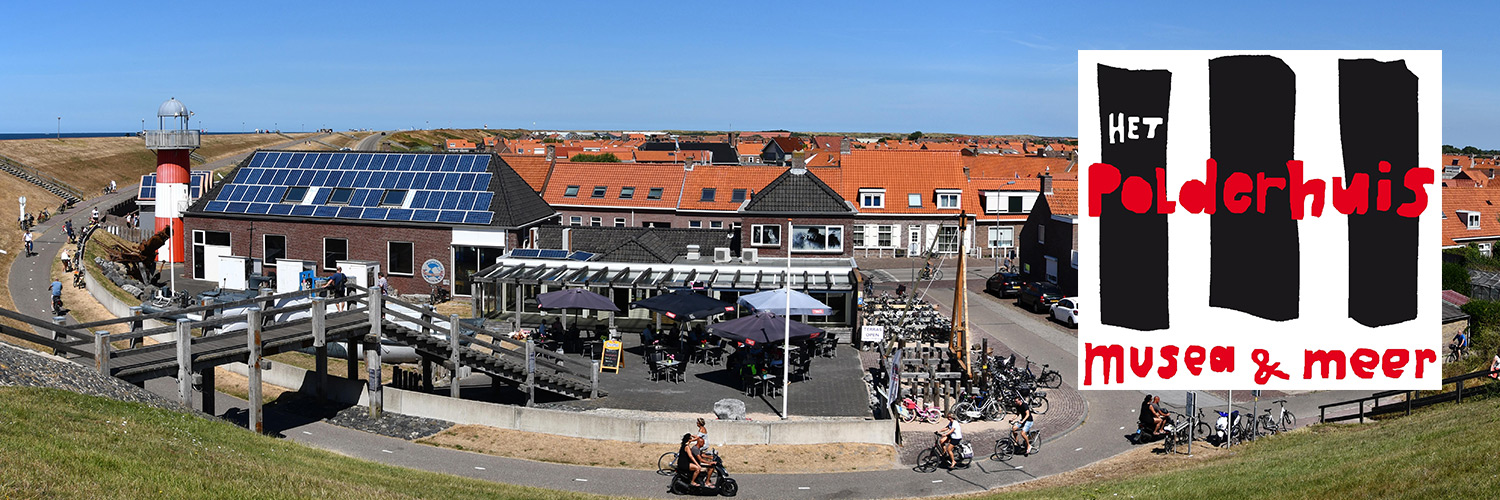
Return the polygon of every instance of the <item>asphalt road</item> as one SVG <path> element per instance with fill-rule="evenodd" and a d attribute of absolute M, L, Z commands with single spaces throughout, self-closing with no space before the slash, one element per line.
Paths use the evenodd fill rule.
<path fill-rule="evenodd" d="M 378 151 L 379 142 L 385 138 L 384 132 L 377 131 L 360 140 L 353 149 L 356 151 Z"/>

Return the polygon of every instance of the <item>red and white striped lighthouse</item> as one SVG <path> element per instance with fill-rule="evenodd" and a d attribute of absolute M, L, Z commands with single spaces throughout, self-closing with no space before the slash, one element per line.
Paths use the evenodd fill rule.
<path fill-rule="evenodd" d="M 172 97 L 158 108 L 159 130 L 145 132 L 146 147 L 155 151 L 157 156 L 156 181 L 155 230 L 171 229 L 170 239 L 159 251 L 158 260 L 173 263 L 184 262 L 185 242 L 181 215 L 190 204 L 190 152 L 201 145 L 198 130 L 189 130 L 189 120 L 192 115 L 180 101 Z M 166 129 L 166 121 L 169 117 L 174 120 L 173 129 Z"/>

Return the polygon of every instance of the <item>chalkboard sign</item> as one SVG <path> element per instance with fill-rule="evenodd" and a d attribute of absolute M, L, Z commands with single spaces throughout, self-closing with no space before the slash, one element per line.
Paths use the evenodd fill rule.
<path fill-rule="evenodd" d="M 622 349 L 622 342 L 614 340 L 609 340 L 604 342 L 600 365 L 600 371 L 611 370 L 618 373 L 619 369 Z"/>

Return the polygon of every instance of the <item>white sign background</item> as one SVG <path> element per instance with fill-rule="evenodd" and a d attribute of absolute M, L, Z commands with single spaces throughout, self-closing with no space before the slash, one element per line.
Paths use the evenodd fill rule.
<path fill-rule="evenodd" d="M 1168 218 L 1170 329 L 1145 332 L 1097 323 L 1098 313 L 1080 320 L 1077 386 L 1084 389 L 1187 390 L 1270 389 L 1287 390 L 1356 389 L 1360 390 L 1433 389 L 1440 388 L 1442 343 L 1440 326 L 1441 96 L 1441 51 L 1079 51 L 1079 153 L 1080 177 L 1079 296 L 1084 304 L 1098 304 L 1099 218 L 1089 217 L 1088 166 L 1101 161 L 1097 64 L 1134 70 L 1161 69 L 1172 71 L 1169 107 L 1166 191 L 1170 200 L 1179 202 L 1178 189 L 1189 179 L 1203 180 L 1205 163 L 1210 156 L 1208 60 L 1228 55 L 1269 55 L 1281 58 L 1296 74 L 1295 159 L 1304 161 L 1306 179 L 1323 179 L 1327 184 L 1321 218 L 1308 215 L 1298 224 L 1301 263 L 1299 319 L 1283 322 L 1265 320 L 1242 312 L 1208 306 L 1210 215 L 1190 213 L 1180 206 Z M 1435 182 L 1427 186 L 1428 205 L 1419 219 L 1418 316 L 1414 320 L 1379 328 L 1364 327 L 1348 317 L 1347 218 L 1332 207 L 1332 177 L 1344 177 L 1339 124 L 1338 59 L 1370 58 L 1382 61 L 1404 59 L 1409 70 L 1419 78 L 1419 166 L 1435 169 Z M 1312 379 L 1303 379 L 1303 350 L 1342 350 L 1347 357 L 1360 347 L 1383 354 L 1386 349 L 1433 349 L 1439 361 L 1425 364 L 1418 380 L 1414 355 L 1398 379 L 1386 378 L 1378 366 L 1372 379 L 1357 378 L 1348 365 L 1344 379 L 1323 379 L 1315 368 Z M 1163 362 L 1159 349 L 1164 346 L 1234 346 L 1234 372 L 1215 373 L 1206 361 L 1199 376 L 1190 375 L 1177 354 L 1177 375 L 1167 380 L 1156 375 Z M 1105 386 L 1102 362 L 1093 362 L 1092 385 L 1084 385 L 1087 344 L 1125 346 L 1125 384 L 1116 384 L 1112 366 Z M 1254 383 L 1257 366 L 1250 358 L 1254 349 L 1266 349 L 1289 379 L 1272 378 L 1263 386 Z M 1137 378 L 1130 368 L 1131 347 L 1153 346 L 1153 369 L 1147 378 Z"/>

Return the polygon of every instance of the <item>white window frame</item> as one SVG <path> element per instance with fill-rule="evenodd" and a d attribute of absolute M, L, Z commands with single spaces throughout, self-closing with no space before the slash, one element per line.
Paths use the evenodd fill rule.
<path fill-rule="evenodd" d="M 583 221 L 581 216 L 571 216 L 569 220 L 570 225 L 575 226 L 583 226 Z"/>
<path fill-rule="evenodd" d="M 385 270 L 388 275 L 395 276 L 414 276 L 417 268 L 415 264 L 416 255 L 414 242 L 404 241 L 387 241 L 386 269 Z M 412 272 L 406 273 L 398 272 L 392 262 L 392 253 L 391 249 L 393 244 L 403 244 L 410 245 L 411 249 L 410 255 L 411 259 L 409 266 Z"/>
<path fill-rule="evenodd" d="M 1051 256 L 1044 256 L 1046 265 L 1045 272 L 1047 281 L 1056 285 L 1059 281 L 1058 272 L 1058 258 Z"/>
<path fill-rule="evenodd" d="M 614 220 L 614 227 L 626 227 L 626 219 L 622 217 L 615 217 Z"/>
<path fill-rule="evenodd" d="M 882 188 L 859 188 L 860 208 L 867 208 L 882 209 L 885 207 L 884 202 L 886 189 Z"/>
<path fill-rule="evenodd" d="M 590 217 L 590 227 L 602 227 L 602 217 Z"/>
<path fill-rule="evenodd" d="M 919 193 L 908 193 L 908 208 L 918 208 L 922 207 L 922 195 Z"/>
<path fill-rule="evenodd" d="M 954 225 L 943 225 L 938 227 L 933 246 L 935 253 L 944 254 L 957 254 L 960 250 L 963 237 L 961 227 Z M 951 242 L 945 240 L 945 233 L 951 233 Z"/>
<path fill-rule="evenodd" d="M 821 224 L 801 225 L 792 225 L 792 237 L 789 237 L 788 241 L 795 245 L 795 236 L 800 228 L 805 231 L 818 230 L 824 237 L 824 248 L 819 249 L 811 248 L 794 248 L 789 245 L 789 250 L 799 253 L 843 253 L 846 243 L 845 225 L 825 225 Z M 830 237 L 836 237 L 838 240 L 838 247 L 832 247 L 826 243 Z"/>
<path fill-rule="evenodd" d="M 262 242 L 262 263 L 267 266 L 274 265 L 276 262 L 271 260 L 268 255 L 267 250 L 268 245 L 266 243 L 270 237 L 278 237 L 282 239 L 282 250 L 283 256 L 279 258 L 286 258 L 287 248 L 289 241 L 286 235 L 278 234 L 264 234 Z"/>
<path fill-rule="evenodd" d="M 723 221 L 710 221 L 709 226 L 712 229 L 723 229 L 724 225 Z"/>
<path fill-rule="evenodd" d="M 871 248 L 867 245 L 865 233 L 866 226 L 863 224 L 853 224 L 850 229 L 850 241 L 854 248 L 856 249 Z"/>
<path fill-rule="evenodd" d="M 988 229 L 988 246 L 991 248 L 1012 248 L 1015 246 L 1014 233 L 1014 226 L 990 226 Z M 1000 236 L 1004 236 L 1003 240 Z"/>
<path fill-rule="evenodd" d="M 899 242 L 896 236 L 897 231 L 895 225 L 877 225 L 876 238 L 876 248 L 895 248 Z M 885 237 L 885 243 L 881 244 L 881 237 Z"/>
<path fill-rule="evenodd" d="M 962 190 L 956 189 L 939 189 L 935 191 L 935 204 L 936 208 L 941 210 L 950 209 L 961 209 L 961 200 Z"/>
<path fill-rule="evenodd" d="M 1474 230 L 1481 228 L 1481 216 L 1480 212 L 1475 211 L 1459 210 L 1458 213 L 1466 217 L 1466 225 L 1467 229 Z"/>
<path fill-rule="evenodd" d="M 332 271 L 337 269 L 337 260 L 349 260 L 349 242 L 348 238 L 342 238 L 324 237 L 322 240 L 322 253 L 319 260 L 323 270 L 328 271 Z M 328 242 L 331 240 L 343 240 L 345 248 L 343 259 L 336 259 L 329 267 L 328 256 Z"/>
<path fill-rule="evenodd" d="M 758 247 L 778 247 L 781 245 L 780 230 L 782 226 L 778 224 L 751 224 L 751 246 Z M 764 233 L 768 231 L 774 233 L 776 239 L 772 242 L 765 242 Z"/>

